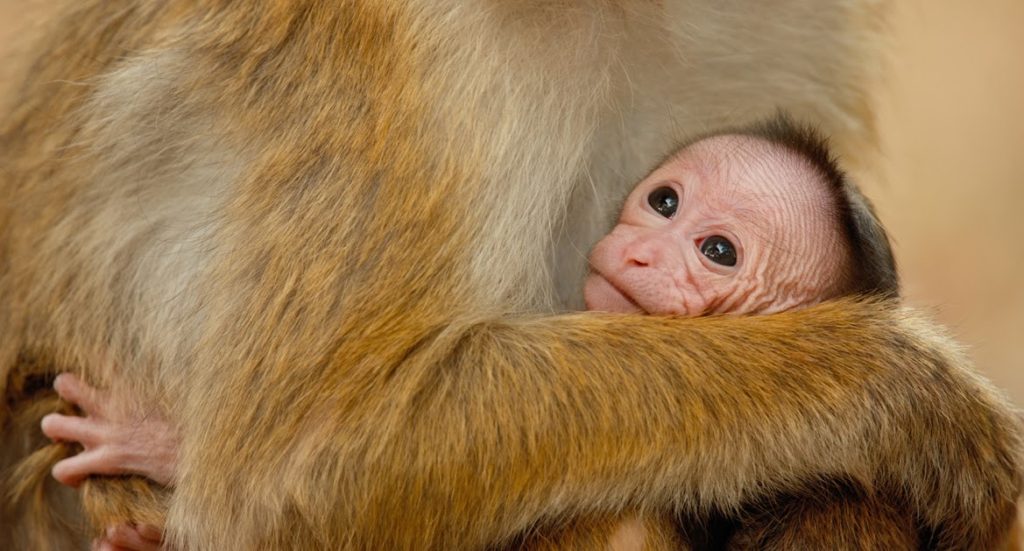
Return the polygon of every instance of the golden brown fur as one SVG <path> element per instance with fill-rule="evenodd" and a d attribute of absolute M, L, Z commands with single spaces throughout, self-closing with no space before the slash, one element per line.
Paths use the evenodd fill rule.
<path fill-rule="evenodd" d="M 882 495 L 899 495 L 945 547 L 989 546 L 1004 536 L 1019 490 L 1019 427 L 1004 401 L 976 377 L 949 342 L 911 312 L 890 304 L 848 301 L 765 318 L 689 320 L 551 312 L 577 304 L 585 250 L 607 225 L 616 200 L 677 138 L 783 107 L 816 119 L 849 146 L 871 136 L 861 80 L 870 9 L 853 0 L 737 4 L 642 2 L 295 1 L 291 2 L 83 0 L 66 4 L 43 43 L 14 109 L 0 121 L 0 373 L 8 400 L 4 441 L 31 438 L 5 459 L 5 467 L 41 444 L 32 427 L 48 397 L 17 393 L 16 378 L 73 368 L 95 383 L 123 385 L 182 424 L 181 478 L 168 503 L 167 535 L 181 549 L 472 548 L 508 543 L 537 528 L 640 511 L 728 511 L 838 475 Z M 90 481 L 81 497 L 95 524 L 163 518 L 161 500 L 136 479 Z M 0 538 L 20 538 L 27 527 L 63 545 L 21 505 L 0 519 Z M 48 485 L 43 503 L 72 503 L 69 492 Z M 81 526 L 61 524 L 67 538 L 83 537 Z M 0 540 L 0 547 L 23 548 L 25 539 Z"/>

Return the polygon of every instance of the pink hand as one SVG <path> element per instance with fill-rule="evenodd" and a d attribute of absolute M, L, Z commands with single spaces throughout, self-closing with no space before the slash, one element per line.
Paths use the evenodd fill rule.
<path fill-rule="evenodd" d="M 60 396 L 83 410 L 85 417 L 50 414 L 42 419 L 43 433 L 55 441 L 74 441 L 82 444 L 84 452 L 58 462 L 53 469 L 53 475 L 60 483 L 76 487 L 89 475 L 139 474 L 164 485 L 169 485 L 173 482 L 177 451 L 177 436 L 172 426 L 161 417 L 130 409 L 128 401 L 111 393 L 95 389 L 73 375 L 61 374 L 56 378 L 54 386 Z"/>
<path fill-rule="evenodd" d="M 151 525 L 120 525 L 108 528 L 104 536 L 92 542 L 90 551 L 161 551 L 162 532 L 156 527 Z"/>

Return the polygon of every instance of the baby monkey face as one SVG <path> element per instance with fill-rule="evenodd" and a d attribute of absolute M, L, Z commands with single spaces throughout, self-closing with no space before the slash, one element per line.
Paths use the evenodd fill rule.
<path fill-rule="evenodd" d="M 836 212 L 824 179 L 807 160 L 779 146 L 752 137 L 727 135 L 702 140 L 680 151 L 642 180 L 627 198 L 617 226 L 595 246 L 590 258 L 591 272 L 585 284 L 584 297 L 589 310 L 696 316 L 717 313 L 768 313 L 808 305 L 826 298 L 841 276 L 847 255 L 840 238 Z"/>

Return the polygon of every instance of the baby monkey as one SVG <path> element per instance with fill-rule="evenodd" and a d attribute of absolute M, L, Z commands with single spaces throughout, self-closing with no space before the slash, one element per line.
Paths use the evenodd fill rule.
<path fill-rule="evenodd" d="M 824 140 L 780 115 L 766 122 L 697 139 L 677 150 L 640 182 L 625 201 L 617 226 L 594 247 L 590 258 L 591 272 L 584 285 L 584 300 L 589 310 L 686 316 L 717 314 L 765 314 L 808 306 L 845 295 L 897 296 L 898 280 L 888 240 L 867 202 L 837 167 Z M 72 375 L 62 374 L 54 384 L 59 395 L 83 409 L 84 418 L 52 414 L 43 419 L 43 431 L 50 439 L 82 443 L 84 452 L 58 462 L 52 473 L 59 482 L 74 486 L 90 475 L 137 474 L 167 486 L 174 483 L 176 448 L 175 427 L 157 416 L 130 413 L 120 399 L 91 387 Z M 160 531 L 148 527 L 118 527 L 100 544 L 132 549 L 157 549 Z M 670 525 L 630 520 L 621 523 L 612 538 L 620 547 L 643 548 L 643 542 Z"/>
<path fill-rule="evenodd" d="M 714 314 L 768 314 L 806 306 L 847 295 L 897 296 L 899 284 L 888 240 L 865 199 L 840 171 L 822 139 L 782 116 L 752 127 L 699 139 L 676 151 L 642 180 L 626 199 L 617 226 L 594 247 L 590 257 L 591 272 L 585 283 L 584 296 L 588 310 L 691 316 Z"/>

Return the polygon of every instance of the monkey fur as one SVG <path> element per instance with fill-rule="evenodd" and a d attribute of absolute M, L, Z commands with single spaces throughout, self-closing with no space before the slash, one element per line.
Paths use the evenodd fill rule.
<path fill-rule="evenodd" d="M 33 422 L 56 404 L 46 391 L 20 394 L 17 382 L 71 369 L 96 385 L 121 385 L 177 422 L 183 431 L 179 481 L 165 497 L 133 477 L 91 479 L 77 495 L 48 481 L 34 498 L 7 506 L 0 521 L 0 548 L 64 548 L 85 543 L 84 513 L 94 527 L 159 518 L 172 549 L 469 549 L 507 545 L 542 530 L 654 511 L 684 514 L 728 513 L 835 478 L 849 479 L 871 494 L 899 496 L 940 548 L 992 548 L 1005 538 L 1020 490 L 1018 421 L 1005 400 L 977 377 L 953 344 L 917 314 L 889 302 L 847 300 L 765 317 L 692 319 L 559 312 L 578 306 L 586 249 L 607 229 L 618 199 L 679 137 L 744 122 L 781 107 L 819 121 L 850 153 L 871 147 L 871 122 L 866 93 L 878 3 L 854 0 L 747 3 L 620 1 L 427 1 L 80 0 L 58 2 L 0 132 L 0 379 L 5 386 L 3 468 L 42 469 L 62 452 L 45 449 Z"/>

